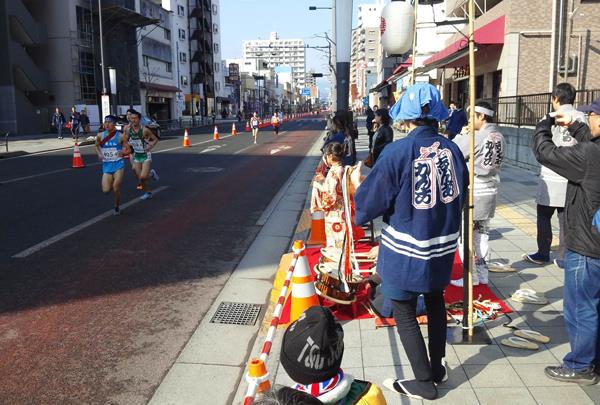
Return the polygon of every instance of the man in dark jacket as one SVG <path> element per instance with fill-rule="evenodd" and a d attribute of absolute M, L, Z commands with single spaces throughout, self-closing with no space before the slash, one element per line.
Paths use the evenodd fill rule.
<path fill-rule="evenodd" d="M 446 122 L 446 134 L 450 140 L 455 138 L 457 134 L 461 132 L 462 128 L 467 125 L 468 121 L 467 117 L 463 109 L 457 107 L 456 103 L 452 100 L 449 105 L 449 116 Z"/>
<path fill-rule="evenodd" d="M 370 106 L 367 106 L 366 113 L 366 128 L 368 133 L 369 141 L 369 150 L 373 149 L 372 148 L 372 141 L 374 133 L 373 126 L 373 120 L 375 116 L 374 111 Z"/>
<path fill-rule="evenodd" d="M 60 111 L 59 107 L 56 107 L 55 111 L 52 116 L 51 121 L 52 126 L 54 126 L 57 130 L 58 135 L 58 139 L 63 139 L 62 133 L 64 124 L 66 123 L 65 118 L 62 112 Z"/>
<path fill-rule="evenodd" d="M 556 112 L 556 118 L 548 116 L 538 123 L 532 142 L 532 148 L 537 160 L 542 164 L 568 180 L 565 211 L 566 239 L 564 302 L 564 317 L 571 348 L 570 352 L 564 357 L 562 365 L 546 367 L 545 372 L 550 379 L 587 385 L 595 384 L 599 379 L 594 366 L 598 363 L 598 333 L 600 297 L 600 230 L 593 223 L 594 214 L 600 209 L 600 97 L 591 104 L 577 108 L 588 116 L 589 127 L 573 118 L 573 114 L 568 112 Z M 555 124 L 567 126 L 574 139 L 587 139 L 585 132 L 590 131 L 591 139 L 570 147 L 558 147 L 553 143 L 551 127 Z"/>

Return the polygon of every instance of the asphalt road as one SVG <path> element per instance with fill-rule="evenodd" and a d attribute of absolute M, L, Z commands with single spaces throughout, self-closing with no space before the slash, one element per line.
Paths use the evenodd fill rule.
<path fill-rule="evenodd" d="M 86 169 L 70 169 L 72 151 L 64 151 L 0 160 L 0 287 L 0 404 L 68 404 L 95 403 L 141 404 L 147 402 L 258 232 L 257 220 L 323 130 L 325 122 L 314 119 L 302 119 L 284 125 L 277 139 L 269 129 L 260 130 L 258 144 L 254 145 L 248 132 L 213 142 L 212 133 L 191 135 L 192 148 L 181 148 L 182 138 L 161 140 L 154 155 L 154 165 L 162 178 L 152 186 L 159 190 L 153 200 L 137 202 L 139 194 L 128 164 L 123 185 L 122 203 L 137 201 L 124 209 L 120 217 L 104 216 L 112 207 L 112 198 L 100 192 L 100 167 L 92 147 L 81 148 Z"/>

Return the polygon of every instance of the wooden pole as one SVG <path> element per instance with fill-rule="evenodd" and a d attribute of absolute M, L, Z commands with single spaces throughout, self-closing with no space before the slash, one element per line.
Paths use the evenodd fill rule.
<path fill-rule="evenodd" d="M 415 83 L 416 79 L 416 74 L 415 69 L 416 59 L 417 37 L 417 29 L 418 7 L 418 0 L 414 0 L 414 17 L 413 32 L 412 55 L 412 64 L 411 81 L 411 85 Z"/>
<path fill-rule="evenodd" d="M 463 325 L 467 326 L 469 338 L 473 336 L 473 244 L 473 218 L 474 196 L 474 151 L 475 135 L 474 131 L 475 109 L 475 61 L 474 22 L 475 18 L 474 9 L 474 0 L 469 0 L 468 8 L 469 20 L 469 104 L 469 129 L 470 143 L 469 176 L 469 195 L 468 218 L 468 255 L 464 259 L 467 266 L 463 269 L 468 272 L 468 282 L 465 286 L 468 290 L 468 304 L 467 323 L 465 324 L 463 315 Z"/>

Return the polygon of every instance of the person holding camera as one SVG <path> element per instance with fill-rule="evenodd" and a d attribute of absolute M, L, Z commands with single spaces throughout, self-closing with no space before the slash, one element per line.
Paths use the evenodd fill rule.
<path fill-rule="evenodd" d="M 588 125 L 578 120 L 572 112 L 557 112 L 553 118 L 550 114 L 539 122 L 532 139 L 532 149 L 537 161 L 568 180 L 565 211 L 566 235 L 565 246 L 567 250 L 565 255 L 564 296 L 564 317 L 571 350 L 563 359 L 562 365 L 556 366 L 545 367 L 545 375 L 554 380 L 589 385 L 596 384 L 599 379 L 597 372 L 600 366 L 598 346 L 598 327 L 600 319 L 600 224 L 598 220 L 600 207 L 600 97 L 591 104 L 581 106 L 577 109 L 587 115 Z M 559 147 L 553 142 L 552 125 L 559 125 L 567 128 L 572 137 L 581 141 L 572 147 Z"/>

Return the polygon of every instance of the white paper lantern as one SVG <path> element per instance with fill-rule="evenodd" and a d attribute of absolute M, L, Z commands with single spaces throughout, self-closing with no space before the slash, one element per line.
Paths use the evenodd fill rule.
<path fill-rule="evenodd" d="M 409 2 L 401 1 L 392 1 L 383 8 L 381 16 L 381 22 L 380 26 L 382 46 L 388 55 L 397 55 L 406 53 L 412 46 L 414 21 L 414 11 L 413 7 Z"/>

